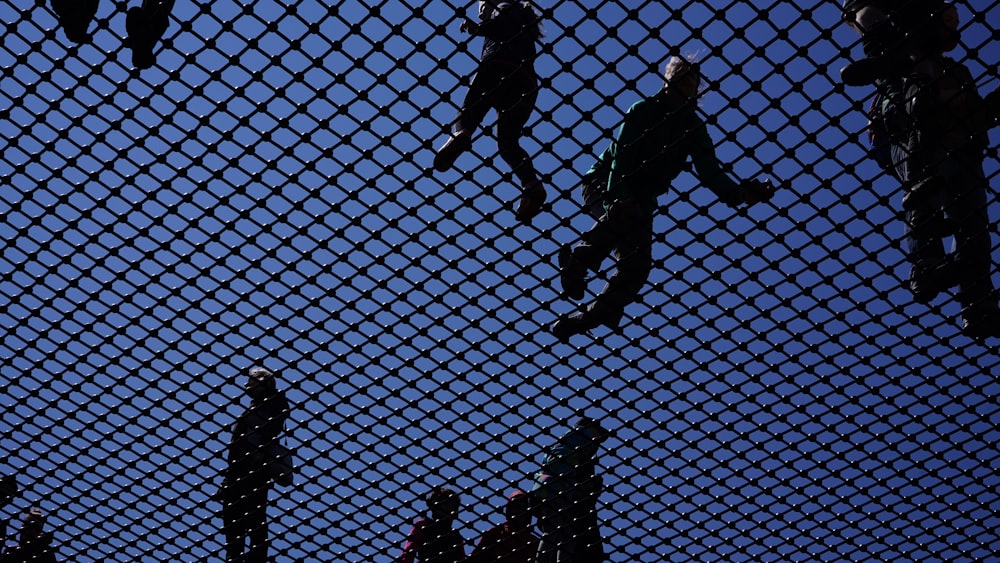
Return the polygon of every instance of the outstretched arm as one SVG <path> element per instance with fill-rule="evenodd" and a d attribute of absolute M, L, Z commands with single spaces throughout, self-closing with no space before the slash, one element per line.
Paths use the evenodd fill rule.
<path fill-rule="evenodd" d="M 1000 124 L 1000 85 L 991 92 L 992 93 L 987 94 L 984 100 L 989 120 L 989 126 L 993 127 Z"/>
<path fill-rule="evenodd" d="M 773 194 L 774 188 L 770 180 L 763 181 L 755 180 L 744 181 L 737 185 L 722 168 L 716 156 L 713 143 L 703 122 L 691 134 L 692 148 L 692 159 L 697 176 L 708 187 L 724 202 L 733 206 L 743 203 L 750 205 L 769 200 Z"/>

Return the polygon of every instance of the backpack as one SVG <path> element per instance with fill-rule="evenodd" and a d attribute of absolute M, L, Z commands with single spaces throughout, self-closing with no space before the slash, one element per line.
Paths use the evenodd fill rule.
<path fill-rule="evenodd" d="M 891 140 L 884 112 L 887 104 L 886 94 L 878 90 L 867 111 L 868 121 L 867 131 L 869 139 L 870 155 L 882 169 L 894 174 L 894 168 L 891 153 Z"/>
<path fill-rule="evenodd" d="M 896 177 L 895 167 L 892 156 L 892 146 L 895 140 L 901 135 L 905 135 L 907 117 L 905 113 L 905 94 L 902 81 L 893 81 L 880 84 L 872 101 L 867 111 L 868 123 L 867 131 L 869 139 L 870 155 L 882 169 Z"/>

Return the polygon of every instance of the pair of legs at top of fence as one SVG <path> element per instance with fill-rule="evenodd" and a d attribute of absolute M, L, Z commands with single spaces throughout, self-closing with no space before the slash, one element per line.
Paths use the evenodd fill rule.
<path fill-rule="evenodd" d="M 990 277 L 992 268 L 990 224 L 987 212 L 988 183 L 983 170 L 983 152 L 981 147 L 966 146 L 948 150 L 933 142 L 915 140 L 912 136 L 903 138 L 891 148 L 897 173 L 904 186 L 913 186 L 915 181 L 922 186 L 920 196 L 908 198 L 904 206 L 906 254 L 910 263 L 909 286 L 916 302 L 929 303 L 948 288 L 958 286 L 958 300 L 961 304 L 961 326 L 964 333 L 975 337 L 1000 336 L 1000 309 L 997 304 L 997 296 Z M 952 253 L 945 252 L 946 237 L 953 237 Z"/>
<path fill-rule="evenodd" d="M 130 8 L 126 14 L 126 33 L 125 44 L 132 50 L 132 63 L 136 68 L 145 69 L 155 65 L 155 49 L 168 27 L 170 14 L 175 0 L 142 0 L 141 5 Z M 91 42 L 89 28 L 99 8 L 100 0 L 50 0 L 61 26 L 69 40 L 81 44 Z"/>

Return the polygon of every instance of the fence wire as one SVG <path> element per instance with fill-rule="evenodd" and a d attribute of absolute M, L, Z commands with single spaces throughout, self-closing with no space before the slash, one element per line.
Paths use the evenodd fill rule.
<path fill-rule="evenodd" d="M 583 413 L 611 432 L 597 455 L 599 525 L 607 561 L 991 561 L 1000 550 L 996 340 L 973 340 L 959 332 L 960 306 L 950 293 L 926 305 L 915 303 L 908 284 L 899 184 L 869 158 L 865 110 L 875 89 L 843 86 L 838 69 L 863 53 L 837 2 L 578 0 L 537 3 L 544 27 L 536 66 L 540 92 L 523 141 L 548 193 L 548 205 L 529 225 L 514 220 L 518 183 L 497 153 L 493 117 L 449 172 L 433 172 L 434 151 L 443 143 L 478 63 L 481 40 L 458 30 L 477 6 L 446 1 L 177 0 L 151 68 L 136 69 L 125 44 L 127 11 L 140 1 L 101 1 L 84 45 L 69 42 L 49 1 L 3 3 L 0 51 L 1 375 L 3 473 L 18 483 L 5 513 L 8 544 L 16 543 L 21 513 L 40 507 L 60 561 L 221 561 L 225 554 L 220 489 L 234 422 L 247 408 L 245 370 L 258 364 L 272 371 L 291 408 L 281 441 L 294 452 L 295 484 L 271 490 L 268 513 L 272 561 L 393 561 L 433 487 L 448 486 L 461 497 L 456 527 L 469 553 L 487 528 L 501 522 L 508 492 L 531 489 L 546 453 Z M 720 159 L 736 178 L 772 178 L 779 188 L 769 203 L 733 210 L 684 172 L 658 201 L 651 277 L 615 332 L 602 327 L 562 343 L 550 334 L 551 323 L 579 306 L 561 297 L 556 253 L 592 225 L 580 205 L 580 178 L 608 144 L 629 105 L 660 90 L 669 55 L 697 53 L 705 80 L 700 106 Z M 996 88 L 1000 2 L 958 2 L 963 40 L 949 55 L 968 66 L 982 95 Z M 985 167 L 988 180 L 997 183 L 997 135 L 992 132 Z"/>

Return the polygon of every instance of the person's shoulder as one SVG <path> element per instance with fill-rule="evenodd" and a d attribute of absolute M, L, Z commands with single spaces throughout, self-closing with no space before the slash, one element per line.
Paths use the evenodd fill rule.
<path fill-rule="evenodd" d="M 643 98 L 638 100 L 632 103 L 627 109 L 627 113 L 633 113 L 641 111 L 647 107 L 655 101 L 655 96 L 651 96 L 653 97 Z"/>
<path fill-rule="evenodd" d="M 499 524 L 493 526 L 486 530 L 483 534 L 483 541 L 486 541 L 490 539 L 494 540 L 503 537 L 506 533 L 507 529 L 505 524 Z"/>
<path fill-rule="evenodd" d="M 430 525 L 431 521 L 425 517 L 417 517 L 413 523 L 412 534 L 418 534 L 422 532 L 426 528 Z"/>
<path fill-rule="evenodd" d="M 269 403 L 276 406 L 286 411 L 289 407 L 289 402 L 287 396 L 285 392 L 281 390 L 276 390 L 273 395 L 269 396 Z"/>
<path fill-rule="evenodd" d="M 942 66 L 945 68 L 946 72 L 954 75 L 957 74 L 966 79 L 971 80 L 973 79 L 971 70 L 962 62 L 947 56 L 942 56 Z"/>

